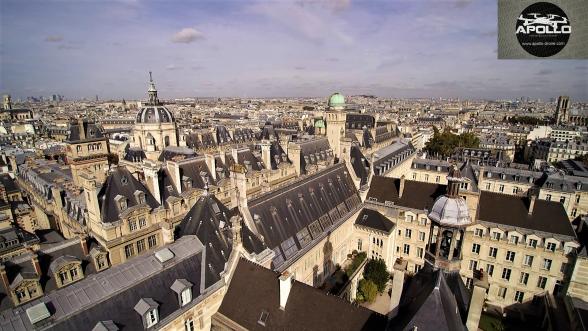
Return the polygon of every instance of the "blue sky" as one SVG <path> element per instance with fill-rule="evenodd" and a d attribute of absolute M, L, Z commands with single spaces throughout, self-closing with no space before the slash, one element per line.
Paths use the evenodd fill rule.
<path fill-rule="evenodd" d="M 415 0 L 391 1 L 351 0 L 247 1 L 243 0 L 191 1 L 96 1 L 46 1 L 0 0 L 0 91 L 18 97 L 58 93 L 72 98 L 98 95 L 102 98 L 131 99 L 146 97 L 148 70 L 152 70 L 161 97 L 206 96 L 269 97 L 326 96 L 334 91 L 350 94 L 373 94 L 390 97 L 514 98 L 524 96 L 546 99 L 566 93 L 576 100 L 588 100 L 588 62 L 568 60 L 496 60 L 496 0 Z"/>

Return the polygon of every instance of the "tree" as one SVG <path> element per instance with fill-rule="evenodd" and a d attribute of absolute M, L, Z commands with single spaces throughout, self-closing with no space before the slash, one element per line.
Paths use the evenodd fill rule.
<path fill-rule="evenodd" d="M 477 148 L 481 140 L 472 133 L 464 133 L 460 135 L 452 134 L 448 128 L 441 132 L 435 127 L 432 128 L 434 132 L 433 137 L 429 140 L 425 146 L 425 149 L 432 155 L 444 157 L 451 156 L 456 148 L 460 147 L 465 148 Z"/>
<path fill-rule="evenodd" d="M 378 290 L 377 285 L 373 282 L 370 280 L 365 279 L 361 279 L 359 282 L 358 289 L 358 300 L 364 302 L 372 302 L 375 300 Z"/>
<path fill-rule="evenodd" d="M 366 265 L 364 271 L 364 278 L 373 282 L 377 286 L 378 292 L 382 293 L 385 289 L 390 276 L 385 263 L 383 259 L 371 259 Z"/>

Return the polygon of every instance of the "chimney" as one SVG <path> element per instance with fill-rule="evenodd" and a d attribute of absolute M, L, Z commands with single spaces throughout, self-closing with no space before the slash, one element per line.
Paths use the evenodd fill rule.
<path fill-rule="evenodd" d="M 474 281 L 473 290 L 468 311 L 467 317 L 466 326 L 468 330 L 477 330 L 478 328 L 482 310 L 483 308 L 485 297 L 486 292 L 489 287 L 489 284 L 487 275 L 482 269 L 474 271 Z"/>
<path fill-rule="evenodd" d="M 536 196 L 534 195 L 533 194 L 530 198 L 529 206 L 528 215 L 532 215 L 534 208 L 534 207 L 536 200 Z"/>
<path fill-rule="evenodd" d="M 267 141 L 263 141 L 261 144 L 262 156 L 262 160 L 266 169 L 271 170 L 271 144 Z"/>
<path fill-rule="evenodd" d="M 292 286 L 292 277 L 287 270 L 279 277 L 279 286 L 280 286 L 279 290 L 280 308 L 281 310 L 285 310 L 285 309 L 290 291 Z"/>
<path fill-rule="evenodd" d="M 83 235 L 81 236 L 80 237 L 80 243 L 82 250 L 82 251 L 84 255 L 85 256 L 89 255 L 89 249 L 87 241 L 87 237 Z"/>
<path fill-rule="evenodd" d="M 397 316 L 404 283 L 405 270 L 407 269 L 408 261 L 398 257 L 393 267 L 393 277 L 391 293 L 389 311 L 388 315 L 388 319 L 391 319 Z"/>
<path fill-rule="evenodd" d="M 241 231 L 241 221 L 240 217 L 236 216 L 232 216 L 230 220 L 232 233 L 233 243 L 233 247 L 236 247 L 241 244 L 242 240 Z"/>
<path fill-rule="evenodd" d="M 400 183 L 398 195 L 400 199 L 402 197 L 405 185 L 405 175 L 402 175 L 400 179 Z"/>
<path fill-rule="evenodd" d="M 10 285 L 6 271 L 5 265 L 4 264 L 0 264 L 0 275 L 1 279 L 6 291 L 7 294 L 9 290 L 10 289 Z"/>
<path fill-rule="evenodd" d="M 84 129 L 84 121 L 81 117 L 77 122 L 79 129 L 80 140 L 85 140 L 86 138 L 86 133 Z"/>
<path fill-rule="evenodd" d="M 39 277 L 42 276 L 42 272 L 38 257 L 37 253 L 36 252 L 32 252 L 32 263 L 34 267 L 36 273 Z"/>
<path fill-rule="evenodd" d="M 213 179 L 214 180 L 216 181 L 217 179 L 216 166 L 216 162 L 215 155 L 211 154 L 205 154 L 205 158 L 206 164 Z"/>

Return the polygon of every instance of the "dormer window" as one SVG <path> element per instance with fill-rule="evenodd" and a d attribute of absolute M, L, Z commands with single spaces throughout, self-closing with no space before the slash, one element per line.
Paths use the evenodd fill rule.
<path fill-rule="evenodd" d="M 159 304 L 156 303 L 153 299 L 149 298 L 143 298 L 135 305 L 134 309 L 142 318 L 144 326 L 147 329 L 152 327 L 156 325 L 159 321 L 158 308 Z"/>
<path fill-rule="evenodd" d="M 58 287 L 62 287 L 69 284 L 79 280 L 84 277 L 82 268 L 81 267 L 81 261 L 75 257 L 66 255 L 67 256 L 62 256 L 56 259 L 51 263 L 49 267 L 55 278 Z"/>
<path fill-rule="evenodd" d="M 124 196 L 120 195 L 117 195 L 114 199 L 118 208 L 119 208 L 119 212 L 122 212 L 126 210 L 127 208 L 127 200 Z"/>
<path fill-rule="evenodd" d="M 181 308 L 186 305 L 192 301 L 192 288 L 193 284 L 185 279 L 176 279 L 170 288 L 178 295 L 178 301 Z"/>
<path fill-rule="evenodd" d="M 139 190 L 136 190 L 134 193 L 135 198 L 138 204 L 144 204 L 145 202 L 145 193 Z"/>

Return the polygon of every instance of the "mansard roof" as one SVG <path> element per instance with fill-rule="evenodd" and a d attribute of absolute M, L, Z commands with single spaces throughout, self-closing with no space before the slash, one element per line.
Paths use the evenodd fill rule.
<path fill-rule="evenodd" d="M 278 141 L 272 141 L 271 144 L 270 148 L 270 152 L 271 166 L 273 170 L 278 169 L 279 164 L 284 162 L 291 163 L 290 159 L 288 157 L 282 147 L 279 143 Z"/>
<path fill-rule="evenodd" d="M 391 232 L 395 225 L 392 221 L 385 216 L 380 213 L 379 211 L 367 208 L 364 208 L 358 216 L 354 224 L 366 227 L 381 231 L 387 233 Z"/>
<path fill-rule="evenodd" d="M 53 330 L 87 330 L 101 321 L 111 320 L 122 330 L 140 330 L 144 329 L 142 319 L 133 308 L 143 298 L 151 298 L 158 303 L 159 320 L 162 321 L 178 311 L 184 312 L 193 306 L 179 307 L 177 294 L 169 288 L 178 279 L 184 279 L 192 283 L 192 296 L 196 301 L 199 296 L 208 294 L 203 292 L 205 288 L 203 280 L 202 266 L 207 264 L 202 245 L 195 236 L 186 236 L 167 246 L 174 256 L 163 264 L 156 258 L 154 253 L 141 255 L 121 264 L 48 294 L 21 307 L 0 312 L 0 330 L 12 330 L 21 331 L 34 329 L 23 310 L 44 301 L 52 309 L 48 327 Z"/>
<path fill-rule="evenodd" d="M 297 281 L 292 283 L 285 309 L 280 309 L 279 304 L 280 291 L 278 278 L 280 274 L 244 259 L 240 259 L 229 287 L 218 312 L 244 328 L 250 330 L 278 330 L 289 329 L 296 325 L 296 329 L 306 330 L 382 330 L 386 327 L 387 317 L 360 306 L 354 305 L 336 296 L 327 295 L 320 290 Z M 262 310 L 268 314 L 264 326 L 258 323 Z"/>
<path fill-rule="evenodd" d="M 403 207 L 421 210 L 430 210 L 434 204 L 436 198 L 446 193 L 446 185 L 436 184 L 405 180 L 404 188 L 402 196 L 399 196 L 400 184 L 400 179 L 378 176 L 374 176 L 370 184 L 370 189 L 367 195 L 367 200 L 375 201 L 381 203 L 385 203 L 390 202 Z"/>
<path fill-rule="evenodd" d="M 528 214 L 530 201 L 527 197 L 515 196 L 492 192 L 483 191 L 480 197 L 478 219 L 482 221 L 490 222 L 504 225 L 516 228 L 526 229 L 567 236 L 575 238 L 575 234 L 563 205 L 559 202 L 536 199 L 534 205 L 532 215 Z"/>
<path fill-rule="evenodd" d="M 287 260 L 300 250 L 304 248 L 312 241 L 326 236 L 331 229 L 343 220 L 360 205 L 360 198 L 344 163 L 339 163 L 289 185 L 261 196 L 248 203 L 249 208 L 256 230 L 262 237 L 266 245 L 275 251 L 274 267 L 277 267 Z"/>
<path fill-rule="evenodd" d="M 140 204 L 134 194 L 138 190 L 145 194 L 145 201 L 148 207 L 153 208 L 159 207 L 159 204 L 148 189 L 140 182 L 123 166 L 117 166 L 108 176 L 105 183 L 98 194 L 98 198 L 101 210 L 102 221 L 106 223 L 114 222 L 119 220 L 120 211 L 115 201 L 115 197 L 122 196 L 127 199 L 127 209 L 137 206 Z"/>

